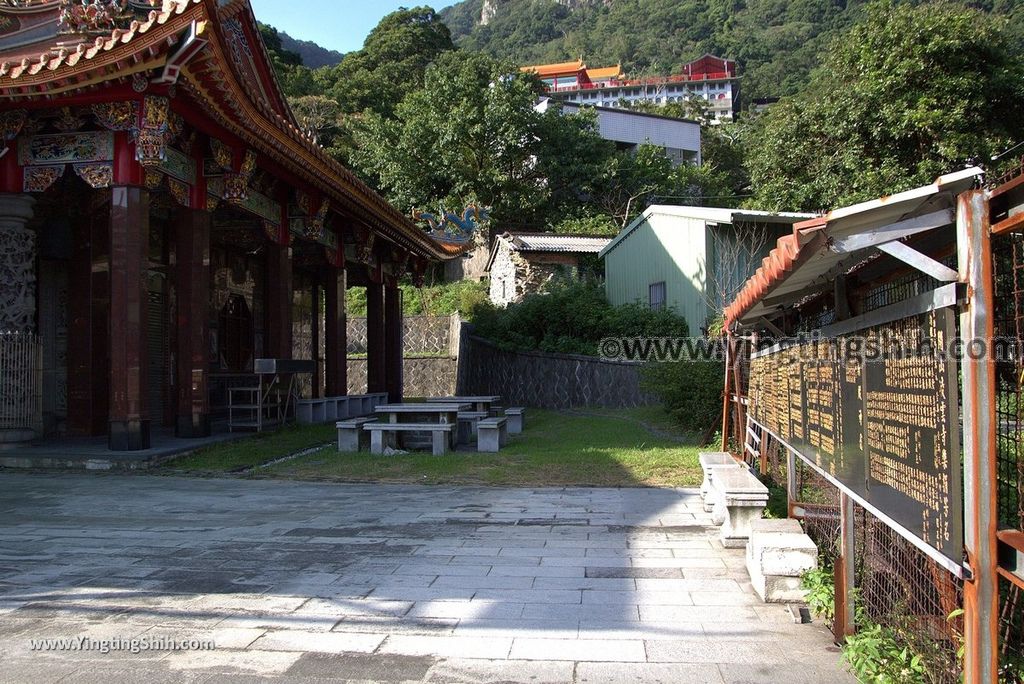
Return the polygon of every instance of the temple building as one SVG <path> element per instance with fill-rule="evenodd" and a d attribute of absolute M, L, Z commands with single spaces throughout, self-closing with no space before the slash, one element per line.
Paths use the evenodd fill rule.
<path fill-rule="evenodd" d="M 304 359 L 314 363 L 304 391 L 315 397 L 346 394 L 345 290 L 366 287 L 368 307 L 368 390 L 402 398 L 402 311 L 399 278 L 421 280 L 430 263 L 451 259 L 461 250 L 433 239 L 330 157 L 300 130 L 277 83 L 248 0 L 81 1 L 55 0 L 5 0 L 0 6 L 0 378 L 0 440 L 8 442 L 34 435 L 107 436 L 110 450 L 143 450 L 157 430 L 183 437 L 206 436 L 232 382 L 253 372 L 255 358 Z"/>
<path fill-rule="evenodd" d="M 679 73 L 665 77 L 628 78 L 620 65 L 601 68 L 590 68 L 581 60 L 552 64 L 525 66 L 520 68 L 538 75 L 550 95 L 562 101 L 586 106 L 615 108 L 627 103 L 645 102 L 662 105 L 702 98 L 706 104 L 709 122 L 713 124 L 733 121 L 738 108 L 739 84 L 735 61 L 708 54 L 684 65 Z"/>

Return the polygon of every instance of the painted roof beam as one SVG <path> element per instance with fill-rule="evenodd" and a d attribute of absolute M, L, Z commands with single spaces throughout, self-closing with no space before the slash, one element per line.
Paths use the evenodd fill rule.
<path fill-rule="evenodd" d="M 954 208 L 949 208 L 874 228 L 869 231 L 842 237 L 832 237 L 829 241 L 829 250 L 841 254 L 855 252 L 864 249 L 878 246 L 942 227 L 955 224 L 956 220 Z"/>
<path fill-rule="evenodd" d="M 907 264 L 913 268 L 941 282 L 956 282 L 959 278 L 958 272 L 903 243 L 895 241 L 877 246 L 879 250 Z"/>
<path fill-rule="evenodd" d="M 175 84 L 179 78 L 182 68 L 190 62 L 208 43 L 206 36 L 207 21 L 193 21 L 191 24 L 186 38 L 180 48 L 168 59 L 160 76 L 153 80 L 153 84 Z"/>

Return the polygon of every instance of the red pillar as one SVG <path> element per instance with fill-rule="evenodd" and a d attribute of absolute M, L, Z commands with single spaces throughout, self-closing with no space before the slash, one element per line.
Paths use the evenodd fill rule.
<path fill-rule="evenodd" d="M 390 402 L 398 403 L 402 401 L 404 392 L 403 365 L 403 327 L 402 304 L 402 290 L 396 285 L 387 285 L 385 289 L 385 312 L 384 316 L 385 338 L 385 383 Z"/>
<path fill-rule="evenodd" d="M 336 396 L 347 395 L 347 325 L 345 308 L 346 298 L 346 270 L 329 267 L 324 272 L 325 312 L 326 396 Z"/>
<path fill-rule="evenodd" d="M 368 393 L 387 392 L 386 379 L 386 366 L 384 292 L 383 284 L 371 282 L 367 286 L 367 377 Z"/>
<path fill-rule="evenodd" d="M 288 359 L 292 358 L 292 311 L 293 291 L 292 268 L 290 249 L 287 245 L 271 243 L 267 245 L 266 264 L 266 295 L 267 329 L 265 352 L 267 357 Z"/>
<path fill-rule="evenodd" d="M 109 347 L 109 258 L 107 246 L 109 239 L 109 218 L 104 210 L 75 217 L 72 226 L 72 251 L 69 268 L 68 418 L 69 432 L 76 435 L 103 435 L 108 431 L 109 397 L 107 386 L 109 371 L 108 357 Z"/>
<path fill-rule="evenodd" d="M 175 431 L 176 436 L 186 438 L 204 437 L 210 434 L 209 410 L 207 384 L 207 359 L 209 339 L 208 320 L 210 276 L 210 236 L 211 214 L 205 210 L 179 209 L 175 215 L 176 265 L 176 345 L 177 349 Z"/>
<path fill-rule="evenodd" d="M 149 193 L 141 187 L 113 187 L 110 220 L 110 371 L 109 449 L 117 451 L 144 450 L 150 447 L 150 420 L 148 415 L 146 349 L 146 285 L 145 280 L 149 233 Z"/>

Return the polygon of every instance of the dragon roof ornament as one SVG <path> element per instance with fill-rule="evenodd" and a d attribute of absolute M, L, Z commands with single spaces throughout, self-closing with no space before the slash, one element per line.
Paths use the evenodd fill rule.
<path fill-rule="evenodd" d="M 436 213 L 414 210 L 412 214 L 414 220 L 425 221 L 429 227 L 428 234 L 438 242 L 460 245 L 470 242 L 473 238 L 473 233 L 481 228 L 484 223 L 489 220 L 490 208 L 470 204 L 465 207 L 461 215 L 447 211 L 442 207 Z"/>

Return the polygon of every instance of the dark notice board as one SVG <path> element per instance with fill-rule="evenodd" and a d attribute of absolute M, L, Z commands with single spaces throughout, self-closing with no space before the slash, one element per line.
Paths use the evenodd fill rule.
<path fill-rule="evenodd" d="M 962 564 L 963 536 L 958 417 L 957 360 L 938 351 L 947 349 L 955 334 L 954 312 L 944 308 L 842 337 L 810 341 L 752 359 L 749 394 L 751 418 L 910 533 L 956 564 Z"/>

